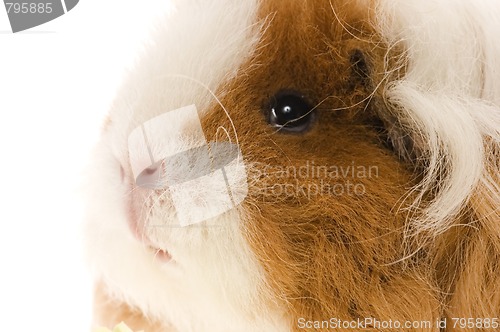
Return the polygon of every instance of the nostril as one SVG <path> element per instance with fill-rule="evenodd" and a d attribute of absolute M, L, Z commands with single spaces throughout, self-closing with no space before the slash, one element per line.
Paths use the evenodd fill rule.
<path fill-rule="evenodd" d="M 151 175 L 155 174 L 158 170 L 158 167 L 156 165 L 152 165 L 148 167 L 143 171 L 145 175 Z"/>
<path fill-rule="evenodd" d="M 150 189 L 158 189 L 163 187 L 162 178 L 162 165 L 163 161 L 161 160 L 144 169 L 138 176 L 136 180 L 137 186 Z"/>

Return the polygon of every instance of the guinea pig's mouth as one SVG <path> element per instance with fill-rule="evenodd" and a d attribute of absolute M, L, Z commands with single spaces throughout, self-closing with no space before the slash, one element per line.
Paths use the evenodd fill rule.
<path fill-rule="evenodd" d="M 165 249 L 156 248 L 155 246 L 149 246 L 149 249 L 153 251 L 154 255 L 155 258 L 163 262 L 169 262 L 173 261 L 172 258 L 171 254 Z"/>
<path fill-rule="evenodd" d="M 132 202 L 128 202 L 128 216 L 127 221 L 129 228 L 135 239 L 144 245 L 147 249 L 153 253 L 155 258 L 162 262 L 169 262 L 173 261 L 172 257 L 168 250 L 161 247 L 152 242 L 145 232 L 145 228 L 143 223 L 139 222 L 139 217 L 137 212 L 133 206 Z"/>
<path fill-rule="evenodd" d="M 137 223 L 130 219 L 129 224 L 131 231 L 136 239 L 144 245 L 148 250 L 152 252 L 155 258 L 162 262 L 168 262 L 173 261 L 172 257 L 168 250 L 160 247 L 153 243 L 147 236 L 143 231 L 139 230 L 143 227 L 138 227 Z"/>

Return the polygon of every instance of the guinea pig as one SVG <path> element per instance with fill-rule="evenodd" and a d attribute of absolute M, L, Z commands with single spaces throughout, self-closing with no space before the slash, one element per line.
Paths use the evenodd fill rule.
<path fill-rule="evenodd" d="M 500 310 L 500 176 L 500 43 L 500 5 L 492 1 L 348 0 L 176 0 L 174 11 L 158 23 L 132 71 L 127 75 L 112 106 L 90 163 L 85 235 L 89 260 L 95 277 L 94 325 L 111 327 L 122 321 L 138 331 L 334 331 L 349 330 L 392 331 L 474 331 L 498 327 Z"/>

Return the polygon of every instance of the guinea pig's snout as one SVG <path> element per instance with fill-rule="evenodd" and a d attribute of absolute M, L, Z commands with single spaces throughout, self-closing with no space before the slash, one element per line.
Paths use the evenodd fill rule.
<path fill-rule="evenodd" d="M 167 205 L 170 211 L 162 211 L 175 219 L 174 224 L 182 226 L 188 226 L 212 219 L 237 207 L 248 194 L 247 177 L 243 157 L 238 145 L 230 142 L 207 141 L 201 125 L 196 107 L 193 105 L 167 112 L 144 123 L 132 131 L 129 137 L 129 155 L 135 186 L 142 191 L 149 190 L 151 196 L 159 196 L 169 200 Z M 154 208 L 159 209 L 166 208 L 157 203 Z"/>

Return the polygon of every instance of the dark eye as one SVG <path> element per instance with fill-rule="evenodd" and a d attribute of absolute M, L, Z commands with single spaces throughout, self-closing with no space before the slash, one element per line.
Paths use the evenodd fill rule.
<path fill-rule="evenodd" d="M 307 130 L 313 118 L 313 109 L 310 104 L 306 101 L 304 97 L 299 94 L 291 92 L 280 92 L 272 98 L 269 111 L 268 122 L 274 127 L 279 128 L 282 130 L 292 132 L 301 132 Z"/>

